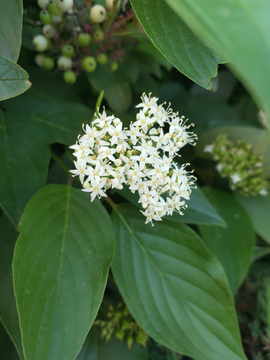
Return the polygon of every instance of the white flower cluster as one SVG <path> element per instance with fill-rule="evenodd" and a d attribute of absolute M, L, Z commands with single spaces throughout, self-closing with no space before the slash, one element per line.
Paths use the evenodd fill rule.
<path fill-rule="evenodd" d="M 91 202 L 97 197 L 106 196 L 106 190 L 110 188 L 122 189 L 124 184 L 128 185 L 130 190 L 139 194 L 139 202 L 145 210 L 141 211 L 146 218 L 146 223 L 150 222 L 153 226 L 153 220 L 161 221 L 163 216 L 170 215 L 175 211 L 182 214 L 181 208 L 185 207 L 185 199 L 189 199 L 195 177 L 185 170 L 187 164 L 180 167 L 173 161 L 179 149 L 188 144 L 195 145 L 196 135 L 188 131 L 193 124 L 187 126 L 184 117 L 179 117 L 169 107 L 166 109 L 157 103 L 158 98 L 143 94 L 141 103 L 136 106 L 139 110 L 136 117 L 136 121 L 130 124 L 129 128 L 124 128 L 121 120 L 112 116 L 107 116 L 106 112 L 96 114 L 91 126 L 86 125 L 84 129 L 85 134 L 78 138 L 77 143 L 69 147 L 75 150 L 74 155 L 77 159 L 74 163 L 77 170 L 70 170 L 74 176 L 78 175 L 85 191 L 91 193 Z"/>

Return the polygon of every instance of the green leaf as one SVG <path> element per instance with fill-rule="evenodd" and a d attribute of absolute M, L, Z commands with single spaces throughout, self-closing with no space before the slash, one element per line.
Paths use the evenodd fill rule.
<path fill-rule="evenodd" d="M 0 320 L 0 349 L 1 359 L 6 360 L 20 360 L 19 356 L 13 343 L 11 339 L 5 330 L 4 326 L 2 324 Z"/>
<path fill-rule="evenodd" d="M 232 292 L 236 290 L 245 277 L 251 261 L 256 238 L 252 224 L 248 216 L 244 210 L 230 195 L 218 190 L 216 190 L 209 188 L 205 188 L 202 190 L 216 210 L 221 214 L 227 225 L 225 228 L 213 226 L 210 227 L 202 225 L 198 226 L 203 239 L 212 253 L 216 256 L 223 266 L 228 278 Z"/>
<path fill-rule="evenodd" d="M 121 72 L 121 67 L 125 65 L 120 65 L 118 70 L 112 73 L 108 64 L 104 65 L 98 65 L 97 69 L 92 73 L 87 73 L 86 75 L 90 83 L 96 91 L 100 92 L 100 91 L 104 90 L 104 98 L 108 101 L 109 107 L 113 110 L 121 113 L 126 111 L 129 107 L 131 103 L 132 97 L 130 85 L 129 80 L 126 75 Z"/>
<path fill-rule="evenodd" d="M 17 62 L 20 50 L 21 44 L 22 20 L 23 7 L 22 0 L 11 0 L 5 1 L 1 0 L 0 25 L 0 55 L 4 56 L 15 62 Z"/>
<path fill-rule="evenodd" d="M 131 348 L 129 350 L 125 341 L 121 341 L 114 336 L 106 343 L 104 339 L 102 340 L 100 336 L 100 332 L 98 327 L 94 326 L 88 335 L 79 355 L 77 356 L 76 360 L 147 360 L 147 356 L 145 350 L 135 343 L 134 342 Z"/>
<path fill-rule="evenodd" d="M 173 65 L 182 73 L 198 84 L 210 90 L 211 88 L 210 78 L 217 75 L 217 62 L 213 54 L 197 36 L 189 26 L 176 15 L 172 9 L 168 6 L 164 0 L 132 0 L 132 5 L 139 20 L 144 28 L 145 32 L 150 38 L 154 44 Z"/>
<path fill-rule="evenodd" d="M 270 247 L 255 247 L 254 250 L 252 260 L 255 261 L 265 256 L 270 254 Z"/>
<path fill-rule="evenodd" d="M 189 200 L 186 201 L 188 208 L 183 211 L 185 215 L 179 215 L 178 213 L 174 212 L 172 216 L 166 216 L 168 219 L 191 224 L 207 224 L 212 225 L 226 226 L 224 221 L 204 195 L 200 188 L 197 185 L 197 189 L 193 189 Z M 128 200 L 133 204 L 138 207 L 142 209 L 141 204 L 138 203 L 139 197 L 137 193 L 133 194 L 126 185 L 122 190 L 116 190 L 119 194 Z"/>
<path fill-rule="evenodd" d="M 196 154 L 200 157 L 211 158 L 211 154 L 203 152 L 204 146 L 213 142 L 219 134 L 227 134 L 229 139 L 236 143 L 239 139 L 240 140 L 252 145 L 254 152 L 258 155 L 263 157 L 264 161 L 264 168 L 268 175 L 270 175 L 270 131 L 262 130 L 254 127 L 248 126 L 222 126 L 217 128 L 210 130 L 202 134 L 195 148 Z"/>
<path fill-rule="evenodd" d="M 246 359 L 242 350 L 233 302 L 228 286 L 225 274 L 222 267 L 215 257 L 209 252 L 198 235 L 186 225 L 166 220 L 156 222 L 154 228 L 145 224 L 145 219 L 136 208 L 130 205 L 116 206 L 112 214 L 112 218 L 116 242 L 115 258 L 112 267 L 114 276 L 120 291 L 131 313 L 148 334 L 157 341 L 178 352 L 187 354 L 199 360 L 235 360 Z"/>
<path fill-rule="evenodd" d="M 38 190 L 45 184 L 50 158 L 50 150 L 44 136 L 43 131 L 39 124 L 35 124 L 28 116 L 22 113 L 13 111 L 8 111 L 4 113 L 0 111 L 0 142 L 2 146 L 2 152 L 0 158 L 0 202 L 11 217 L 17 223 L 21 217 L 26 204 L 35 193 Z"/>
<path fill-rule="evenodd" d="M 262 195 L 246 197 L 235 192 L 234 195 L 235 199 L 240 203 L 245 210 L 249 216 L 253 224 L 255 231 L 270 245 L 270 221 L 269 223 L 270 215 L 270 195 L 266 196 L 260 196 Z"/>
<path fill-rule="evenodd" d="M 29 76 L 25 70 L 24 70 L 18 65 L 14 62 L 0 55 L 0 101 L 17 96 L 26 91 L 31 85 L 30 81 L 28 80 Z"/>
<path fill-rule="evenodd" d="M 13 286 L 12 267 L 13 253 L 16 241 L 19 235 L 19 232 L 15 225 L 0 206 L 0 245 L 1 249 L 0 256 L 0 318 L 6 329 L 13 341 L 17 349 L 21 359 L 23 359 L 23 351 L 21 341 L 21 336 L 15 296 Z M 0 350 L 1 356 L 3 354 Z"/>
<path fill-rule="evenodd" d="M 99 201 L 91 203 L 89 196 L 68 186 L 58 185 L 50 185 L 41 189 L 30 201 L 27 206 L 20 224 L 21 234 L 16 245 L 13 264 L 15 292 L 22 334 L 22 338 L 26 359 L 73 360 L 78 353 L 95 318 L 102 299 L 110 264 L 112 260 L 114 249 L 113 233 L 110 219 L 106 211 Z"/>
<path fill-rule="evenodd" d="M 253 95 L 259 106 L 265 108 L 266 112 L 270 115 L 270 102 L 268 94 L 270 93 L 270 84 L 269 80 L 270 72 L 270 63 L 264 59 L 270 59 L 270 42 L 269 38 L 270 26 L 268 14 L 270 13 L 270 2 L 263 0 L 258 0 L 255 2 L 252 0 L 243 1 L 225 0 L 207 0 L 203 1 L 199 0 L 165 0 L 177 13 L 202 39 L 209 46 L 231 62 L 227 64 Z"/>

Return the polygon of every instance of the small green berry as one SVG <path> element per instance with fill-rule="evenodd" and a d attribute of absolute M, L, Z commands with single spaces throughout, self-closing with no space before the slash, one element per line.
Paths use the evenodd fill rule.
<path fill-rule="evenodd" d="M 50 57 L 45 57 L 43 64 L 43 67 L 48 70 L 52 70 L 54 68 L 55 64 L 54 60 Z"/>
<path fill-rule="evenodd" d="M 95 5 L 91 8 L 90 15 L 90 19 L 95 23 L 99 23 L 103 22 L 106 18 L 106 10 L 103 6 L 99 5 Z"/>
<path fill-rule="evenodd" d="M 91 39 L 92 39 L 90 34 L 86 33 L 82 33 L 77 36 L 77 42 L 80 47 L 84 47 L 89 45 L 91 43 Z"/>
<path fill-rule="evenodd" d="M 73 0 L 56 0 L 56 1 L 58 8 L 64 12 L 66 12 L 70 10 L 71 8 L 72 10 L 73 4 Z"/>
<path fill-rule="evenodd" d="M 39 54 L 35 56 L 35 61 L 38 66 L 42 68 L 43 66 L 44 61 L 45 57 L 45 55 L 43 54 Z"/>
<path fill-rule="evenodd" d="M 63 46 L 61 49 L 62 54 L 65 56 L 70 58 L 74 56 L 75 52 L 75 48 L 71 45 L 67 44 L 68 45 Z"/>
<path fill-rule="evenodd" d="M 96 68 L 97 65 L 96 62 L 95 58 L 94 58 L 90 56 L 83 58 L 82 65 L 83 69 L 87 72 L 93 72 Z"/>
<path fill-rule="evenodd" d="M 71 68 L 73 64 L 73 61 L 69 58 L 65 56 L 60 56 L 62 57 L 58 58 L 57 63 L 58 67 L 62 70 L 67 70 Z"/>
<path fill-rule="evenodd" d="M 63 75 L 64 81 L 67 83 L 72 85 L 73 84 L 76 82 L 76 75 L 74 71 L 70 70 L 69 71 L 65 71 Z"/>
<path fill-rule="evenodd" d="M 38 0 L 37 2 L 39 7 L 42 9 L 46 9 L 48 4 L 49 0 Z"/>
<path fill-rule="evenodd" d="M 53 15 L 57 16 L 61 16 L 63 12 L 57 5 L 56 0 L 49 0 L 48 7 L 48 11 Z"/>
<path fill-rule="evenodd" d="M 53 20 L 52 15 L 46 10 L 42 10 L 40 13 L 40 19 L 43 24 L 51 24 Z"/>
<path fill-rule="evenodd" d="M 100 30 L 96 30 L 93 35 L 95 41 L 100 42 L 102 42 L 104 39 L 104 32 Z"/>
<path fill-rule="evenodd" d="M 118 68 L 118 63 L 116 62 L 112 62 L 110 66 L 111 72 L 113 72 L 117 70 Z"/>
<path fill-rule="evenodd" d="M 119 340 L 123 340 L 125 334 L 123 330 L 121 329 L 119 329 L 115 331 L 115 335 Z"/>
<path fill-rule="evenodd" d="M 56 30 L 54 26 L 49 24 L 45 25 L 44 24 L 43 30 L 42 28 L 43 33 L 46 38 L 53 38 L 56 34 Z"/>
<path fill-rule="evenodd" d="M 36 35 L 33 40 L 33 44 L 36 50 L 40 52 L 45 51 L 47 48 L 48 44 L 48 40 L 42 35 Z"/>
<path fill-rule="evenodd" d="M 102 64 L 100 65 L 104 65 L 106 64 L 108 59 L 106 54 L 102 53 L 99 53 L 96 58 L 98 63 Z"/>

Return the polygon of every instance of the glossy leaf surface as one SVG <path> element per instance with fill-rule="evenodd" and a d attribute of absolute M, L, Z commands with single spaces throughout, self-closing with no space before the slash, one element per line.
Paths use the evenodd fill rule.
<path fill-rule="evenodd" d="M 20 224 L 21 234 L 16 245 L 13 265 L 14 271 L 14 283 L 26 360 L 37 359 L 64 360 L 73 360 L 78 353 L 95 318 L 101 302 L 114 249 L 113 233 L 109 216 L 104 208 L 98 201 L 91 203 L 89 197 L 80 191 L 63 185 L 50 185 L 41 189 L 31 200 L 27 206 Z"/>
<path fill-rule="evenodd" d="M 146 33 L 150 38 L 154 44 L 173 65 L 182 73 L 198 84 L 210 90 L 211 88 L 210 78 L 217 75 L 217 60 L 211 51 L 183 20 L 181 20 L 167 4 L 164 0 L 132 0 L 132 5 L 138 18 L 142 25 Z"/>
<path fill-rule="evenodd" d="M 30 81 L 28 80 L 29 76 L 26 71 L 22 69 L 19 65 L 5 57 L 0 56 L 0 101 L 8 99 L 19 95 L 27 90 L 31 85 Z"/>
<path fill-rule="evenodd" d="M 113 212 L 112 218 L 116 241 L 116 247 L 115 256 L 112 268 L 115 279 L 122 295 L 128 307 L 138 323 L 157 341 L 178 352 L 187 354 L 199 360 L 235 360 L 246 359 L 242 350 L 233 302 L 222 266 L 217 260 L 207 249 L 198 235 L 186 225 L 165 220 L 160 223 L 156 222 L 154 227 L 145 224 L 145 219 L 136 208 L 130 205 L 116 206 Z"/>
<path fill-rule="evenodd" d="M 201 225 L 198 227 L 203 239 L 212 253 L 217 257 L 225 269 L 230 285 L 232 292 L 236 290 L 246 275 L 251 261 L 256 238 L 252 224 L 248 216 L 242 207 L 227 193 L 209 188 L 203 188 L 204 193 L 215 208 L 222 216 L 227 224 L 224 228 L 213 226 L 210 227 Z"/>

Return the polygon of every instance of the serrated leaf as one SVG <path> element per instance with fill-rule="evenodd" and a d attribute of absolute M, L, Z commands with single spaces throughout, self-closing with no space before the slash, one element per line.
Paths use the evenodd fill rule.
<path fill-rule="evenodd" d="M 0 142 L 2 147 L 0 159 L 0 202 L 13 220 L 17 223 L 21 217 L 23 211 L 26 204 L 33 195 L 45 184 L 50 158 L 50 150 L 42 129 L 39 125 L 34 123 L 28 116 L 22 113 L 13 111 L 0 112 Z"/>
<path fill-rule="evenodd" d="M 114 248 L 113 233 L 109 216 L 104 208 L 98 201 L 91 203 L 89 197 L 80 191 L 63 185 L 50 185 L 41 189 L 31 200 L 27 206 L 20 224 L 21 234 L 16 245 L 13 264 L 15 293 L 16 297 L 22 334 L 22 338 L 26 360 L 37 359 L 64 360 L 73 360 L 78 353 L 95 318 L 102 299 L 110 264 L 112 260 Z"/>
<path fill-rule="evenodd" d="M 21 44 L 22 20 L 23 7 L 22 0 L 11 0 L 5 1 L 1 0 L 0 25 L 0 55 L 4 56 L 11 60 L 17 62 L 20 50 Z"/>
<path fill-rule="evenodd" d="M 145 360 L 148 358 L 145 350 L 134 342 L 131 348 L 129 350 L 125 341 L 121 341 L 113 335 L 107 343 L 104 339 L 102 341 L 100 334 L 100 327 L 94 326 L 91 330 L 87 337 L 85 342 L 76 360 Z"/>
<path fill-rule="evenodd" d="M 166 218 L 179 222 L 183 222 L 191 224 L 203 224 L 225 226 L 225 222 L 224 221 L 204 195 L 198 186 L 196 189 L 193 189 L 189 200 L 185 201 L 188 206 L 187 209 L 183 210 L 184 215 L 179 215 L 178 213 L 174 212 L 172 216 L 166 216 Z M 122 190 L 116 190 L 118 194 L 119 194 L 128 200 L 133 204 L 138 207 L 142 209 L 141 204 L 138 203 L 139 197 L 137 193 L 133 194 L 126 185 Z M 166 199 L 166 193 L 165 196 Z"/>
<path fill-rule="evenodd" d="M 270 195 L 264 196 L 259 195 L 255 196 L 249 196 L 249 197 L 238 194 L 240 193 L 235 193 L 234 196 L 236 200 L 240 203 L 245 210 L 249 216 L 253 224 L 255 231 L 270 245 L 270 225 L 269 221 L 270 217 Z"/>
<path fill-rule="evenodd" d="M 204 193 L 214 207 L 222 216 L 226 223 L 226 227 L 222 228 L 222 227 L 199 225 L 199 230 L 203 239 L 212 253 L 216 256 L 223 266 L 226 272 L 232 292 L 236 290 L 244 279 L 246 275 L 251 261 L 256 239 L 255 233 L 251 222 L 248 216 L 242 207 L 227 193 L 209 188 L 203 188 Z"/>
<path fill-rule="evenodd" d="M 156 222 L 154 227 L 146 225 L 144 217 L 132 205 L 123 205 L 115 208 L 112 214 L 112 218 L 116 241 L 115 257 L 112 267 L 115 279 L 121 293 L 129 309 L 136 320 L 152 338 L 178 352 L 187 354 L 199 360 L 235 360 L 246 359 L 242 349 L 233 302 L 222 266 L 217 260 L 207 249 L 198 235 L 186 225 L 167 220 Z"/>
<path fill-rule="evenodd" d="M 210 78 L 217 75 L 217 62 L 212 52 L 205 45 L 202 41 L 185 22 L 181 20 L 167 4 L 164 0 L 132 0 L 131 2 L 136 14 L 146 33 L 150 38 L 154 44 L 173 65 L 182 73 L 198 84 L 210 90 L 211 88 Z"/>
<path fill-rule="evenodd" d="M 16 242 L 19 235 L 19 232 L 16 226 L 2 208 L 0 206 L 0 245 L 1 249 L 0 256 L 0 318 L 6 329 L 13 341 L 17 349 L 21 359 L 23 359 L 23 351 L 21 341 L 21 336 L 15 296 L 13 287 L 12 266 L 13 254 Z M 3 355 L 3 354 L 0 350 L 0 354 Z"/>
<path fill-rule="evenodd" d="M 0 101 L 8 99 L 19 95 L 26 91 L 31 85 L 30 81 L 28 80 L 29 76 L 25 70 L 24 70 L 18 65 L 14 62 L 0 55 Z M 0 17 L 1 19 L 1 14 Z"/>
<path fill-rule="evenodd" d="M 269 39 L 270 25 L 268 15 L 270 11 L 270 2 L 263 0 L 258 0 L 255 2 L 251 0 L 246 1 L 222 0 L 218 1 L 214 0 L 207 0 L 203 1 L 199 0 L 165 0 L 185 22 L 195 30 L 203 41 L 229 61 L 228 65 L 253 95 L 259 106 L 264 108 L 270 116 L 270 101 L 268 95 L 270 91 L 270 84 L 268 80 L 270 75 L 270 63 L 264 60 L 270 58 L 270 43 Z"/>

